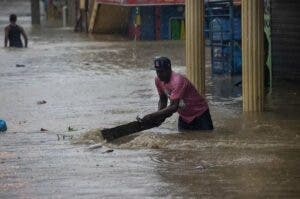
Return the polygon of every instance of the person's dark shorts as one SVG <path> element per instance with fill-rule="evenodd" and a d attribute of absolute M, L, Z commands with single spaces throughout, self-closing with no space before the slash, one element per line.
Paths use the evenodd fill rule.
<path fill-rule="evenodd" d="M 179 115 L 178 123 L 178 127 L 179 131 L 188 130 L 213 130 L 213 125 L 210 113 L 208 108 L 208 110 L 206 111 L 201 115 L 197 117 L 190 123 L 185 122 Z"/>

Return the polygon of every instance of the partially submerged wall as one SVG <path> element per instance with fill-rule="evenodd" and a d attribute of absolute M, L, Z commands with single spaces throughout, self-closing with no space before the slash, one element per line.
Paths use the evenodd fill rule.
<path fill-rule="evenodd" d="M 108 5 L 100 4 L 98 8 L 98 10 L 94 28 L 93 31 L 95 33 L 116 34 L 115 33 L 119 34 L 123 33 L 121 34 L 127 33 L 128 24 L 129 12 L 129 7 L 125 7 L 112 5 Z"/>

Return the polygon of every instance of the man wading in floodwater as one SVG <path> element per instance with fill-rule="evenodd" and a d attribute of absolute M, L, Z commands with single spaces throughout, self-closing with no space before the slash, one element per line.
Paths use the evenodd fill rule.
<path fill-rule="evenodd" d="M 208 105 L 205 99 L 199 93 L 189 80 L 182 75 L 174 72 L 171 68 L 171 61 L 166 57 L 157 57 L 154 61 L 154 70 L 156 70 L 157 76 L 155 79 L 155 83 L 160 99 L 158 105 L 158 111 L 154 113 L 145 116 L 141 121 L 146 123 L 154 120 L 159 121 L 164 121 L 165 118 L 170 117 L 173 113 L 178 112 L 179 114 L 178 126 L 179 130 L 213 130 L 213 125 L 210 114 Z M 170 100 L 170 104 L 168 106 L 168 99 Z"/>
<path fill-rule="evenodd" d="M 27 48 L 28 41 L 27 36 L 23 28 L 20 26 L 16 24 L 17 18 L 18 17 L 14 14 L 11 14 L 10 17 L 10 23 L 9 25 L 5 27 L 5 39 L 4 46 L 7 47 L 8 40 L 9 42 L 9 47 L 13 47 L 22 48 L 23 46 L 22 40 L 21 39 L 21 35 L 23 36 L 25 43 L 25 48 Z"/>
<path fill-rule="evenodd" d="M 172 113 L 178 112 L 179 116 L 178 127 L 180 131 L 185 130 L 213 130 L 213 126 L 208 106 L 206 100 L 200 95 L 192 84 L 188 79 L 181 75 L 172 71 L 171 66 L 171 61 L 165 57 L 159 57 L 154 60 L 154 70 L 156 70 L 157 76 L 155 82 L 160 98 L 158 106 L 158 111 L 147 115 L 142 118 L 137 117 L 137 120 L 126 124 L 111 128 L 101 130 L 101 133 L 104 139 L 111 141 L 115 139 L 141 131 L 159 126 L 164 122 L 166 118 L 174 114 Z M 168 99 L 170 100 L 170 104 L 168 106 Z"/>

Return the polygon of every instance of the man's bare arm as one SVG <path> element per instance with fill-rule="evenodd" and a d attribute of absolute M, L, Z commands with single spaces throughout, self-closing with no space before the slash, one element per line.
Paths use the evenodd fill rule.
<path fill-rule="evenodd" d="M 171 116 L 178 110 L 179 106 L 179 99 L 177 100 L 171 101 L 171 104 L 163 109 L 159 110 L 159 111 L 149 114 L 143 117 L 141 120 L 144 123 L 154 123 L 152 122 L 158 123 L 162 123 L 166 118 Z"/>
<path fill-rule="evenodd" d="M 25 43 L 25 48 L 27 48 L 28 44 L 28 38 L 23 28 L 21 28 L 21 33 L 24 39 Z"/>
<path fill-rule="evenodd" d="M 4 47 L 7 47 L 8 41 L 9 28 L 7 26 L 5 29 L 5 34 L 4 43 Z"/>
<path fill-rule="evenodd" d="M 159 110 L 163 109 L 167 107 L 168 99 L 168 97 L 164 94 L 162 94 L 158 97 L 160 97 L 158 104 L 158 110 Z"/>

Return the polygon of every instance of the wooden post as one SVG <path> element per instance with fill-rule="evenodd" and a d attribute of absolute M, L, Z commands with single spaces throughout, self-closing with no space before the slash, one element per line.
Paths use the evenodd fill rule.
<path fill-rule="evenodd" d="M 89 31 L 91 34 L 94 30 L 94 27 L 96 22 L 97 14 L 100 6 L 99 6 L 98 2 L 97 2 L 94 0 L 93 3 L 92 11 L 89 23 Z"/>
<path fill-rule="evenodd" d="M 86 8 L 86 0 L 80 0 L 79 3 L 79 7 L 81 10 L 85 10 Z"/>
<path fill-rule="evenodd" d="M 186 12 L 185 10 L 186 18 L 186 57 L 187 75 L 190 80 L 201 94 L 205 95 L 205 51 L 204 28 L 204 0 L 186 0 L 185 6 Z"/>
<path fill-rule="evenodd" d="M 40 7 L 39 0 L 31 0 L 31 12 L 32 24 L 35 25 L 40 25 Z"/>
<path fill-rule="evenodd" d="M 264 12 L 263 7 L 265 2 L 261 0 L 243 0 L 242 3 L 242 64 L 242 68 L 243 100 L 243 108 L 244 112 L 262 112 L 264 104 L 264 37 L 264 33 L 263 35 L 264 27 Z"/>
<path fill-rule="evenodd" d="M 67 24 L 69 26 L 74 26 L 76 23 L 76 2 L 73 0 L 68 0 L 67 3 L 68 10 L 67 13 L 68 11 Z"/>

